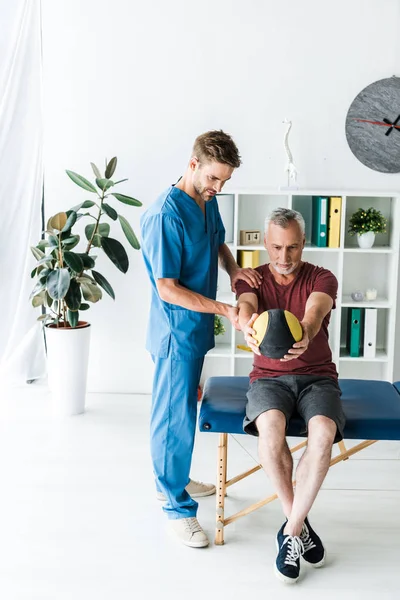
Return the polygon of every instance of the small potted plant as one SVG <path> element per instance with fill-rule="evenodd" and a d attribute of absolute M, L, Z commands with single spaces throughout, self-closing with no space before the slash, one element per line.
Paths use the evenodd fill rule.
<path fill-rule="evenodd" d="M 352 235 L 357 235 L 357 239 L 358 243 L 361 248 L 371 248 L 374 243 L 376 233 L 385 233 L 386 229 L 387 221 L 379 210 L 378 210 L 371 207 L 367 209 L 359 208 L 350 218 L 348 232 Z"/>
<path fill-rule="evenodd" d="M 126 273 L 129 267 L 129 259 L 124 246 L 110 235 L 110 224 L 118 220 L 129 244 L 136 250 L 141 248 L 132 227 L 123 215 L 118 214 L 110 202 L 116 201 L 125 205 L 138 207 L 143 204 L 133 197 L 113 191 L 116 185 L 127 179 L 116 181 L 111 180 L 118 162 L 115 156 L 106 164 L 104 174 L 91 162 L 95 178 L 95 184 L 73 171 L 65 171 L 70 178 L 77 186 L 94 195 L 94 200 L 86 200 L 64 212 L 60 212 L 49 218 L 44 236 L 31 250 L 37 262 L 31 274 L 36 282 L 30 297 L 34 307 L 41 307 L 43 313 L 37 318 L 45 324 L 49 384 L 57 411 L 69 415 L 84 412 L 90 332 L 90 324 L 85 320 L 81 320 L 81 313 L 89 309 L 91 303 L 98 303 L 105 291 L 114 301 L 115 293 L 109 282 L 96 268 L 97 253 L 103 252 L 121 272 Z M 84 230 L 86 240 L 84 249 L 77 251 L 81 238 L 74 228 L 82 218 L 89 221 Z"/>

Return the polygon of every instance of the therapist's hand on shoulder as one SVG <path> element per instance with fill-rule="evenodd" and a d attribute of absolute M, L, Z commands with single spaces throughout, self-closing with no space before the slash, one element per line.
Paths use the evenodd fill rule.
<path fill-rule="evenodd" d="M 241 331 L 241 328 L 239 324 L 239 317 L 238 315 L 239 311 L 237 307 L 229 305 L 226 305 L 227 309 L 227 311 L 225 315 L 224 316 L 229 319 L 230 322 L 237 331 Z"/>
<path fill-rule="evenodd" d="M 259 272 L 251 268 L 238 268 L 235 272 L 231 277 L 231 288 L 233 292 L 236 292 L 236 283 L 238 280 L 242 280 L 249 284 L 253 288 L 259 288 L 262 281 L 262 277 Z"/>

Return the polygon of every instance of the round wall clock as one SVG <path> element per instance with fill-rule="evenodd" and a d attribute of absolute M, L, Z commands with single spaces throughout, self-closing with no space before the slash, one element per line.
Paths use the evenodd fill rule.
<path fill-rule="evenodd" d="M 358 160 L 371 169 L 386 173 L 400 173 L 400 77 L 391 77 L 374 82 L 365 88 L 356 96 L 349 109 L 346 119 L 346 138 L 351 150 Z"/>

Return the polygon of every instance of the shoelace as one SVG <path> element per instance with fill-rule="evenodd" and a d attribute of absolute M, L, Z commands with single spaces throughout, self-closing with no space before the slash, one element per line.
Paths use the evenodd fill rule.
<path fill-rule="evenodd" d="M 301 540 L 303 544 L 304 549 L 304 553 L 311 549 L 316 548 L 316 546 L 311 537 L 307 526 L 304 522 L 300 536 Z"/>
<path fill-rule="evenodd" d="M 191 517 L 193 518 L 186 518 L 184 519 L 185 523 L 185 529 L 192 534 L 194 534 L 202 531 L 201 527 L 197 520 L 198 519 Z"/>
<path fill-rule="evenodd" d="M 303 543 L 299 536 L 292 536 L 288 535 L 285 539 L 281 547 L 282 549 L 285 544 L 287 544 L 287 551 L 284 563 L 293 566 L 297 566 L 296 562 L 304 551 Z"/>

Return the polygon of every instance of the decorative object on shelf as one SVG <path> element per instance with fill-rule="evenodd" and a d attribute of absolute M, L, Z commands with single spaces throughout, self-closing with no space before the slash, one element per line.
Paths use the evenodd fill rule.
<path fill-rule="evenodd" d="M 380 211 L 371 207 L 367 209 L 359 208 L 350 218 L 348 232 L 352 235 L 357 235 L 358 244 L 360 248 L 371 248 L 375 242 L 375 233 L 385 233 L 387 221 L 386 220 Z"/>
<path fill-rule="evenodd" d="M 287 125 L 286 131 L 284 137 L 284 146 L 287 156 L 287 161 L 285 169 L 287 176 L 287 186 L 279 188 L 283 190 L 286 189 L 295 189 L 293 190 L 300 189 L 296 182 L 297 178 L 297 170 L 294 164 L 293 160 L 293 156 L 289 146 L 289 135 L 292 128 L 292 121 L 285 118 L 283 123 Z"/>
<path fill-rule="evenodd" d="M 365 294 L 366 300 L 371 301 L 375 300 L 377 297 L 377 290 L 374 288 L 370 288 L 366 290 Z"/>
<path fill-rule="evenodd" d="M 110 190 L 126 179 L 115 182 L 111 179 L 117 166 L 117 157 L 106 162 L 104 176 L 95 164 L 91 163 L 95 178 L 95 184 L 75 172 L 65 171 L 72 181 L 87 192 L 94 194 L 96 201 L 86 200 L 66 211 L 58 213 L 48 219 L 45 235 L 31 250 L 37 262 L 31 274 L 32 278 L 37 277 L 37 282 L 30 296 L 34 307 L 40 307 L 47 312 L 37 319 L 45 324 L 47 351 L 49 384 L 56 413 L 62 415 L 78 414 L 84 412 L 90 331 L 90 324 L 80 320 L 80 312 L 90 309 L 89 303 L 97 303 L 102 297 L 102 289 L 115 300 L 113 288 L 102 274 L 95 270 L 96 256 L 91 253 L 92 249 L 102 250 L 121 272 L 126 273 L 129 267 L 129 260 L 124 246 L 116 239 L 109 237 L 110 223 L 101 221 L 105 217 L 114 221 L 119 220 L 122 230 L 131 246 L 138 251 L 140 245 L 128 221 L 109 204 L 111 198 L 127 205 L 138 207 L 143 204 L 135 198 Z M 71 251 L 80 243 L 80 235 L 72 232 L 74 225 L 85 216 L 93 221 L 85 226 L 86 248 L 83 252 Z M 93 208 L 96 214 L 87 211 Z"/>
<path fill-rule="evenodd" d="M 351 293 L 351 297 L 354 301 L 359 302 L 363 301 L 364 297 L 364 295 L 362 291 L 357 290 L 357 291 Z"/>
<path fill-rule="evenodd" d="M 226 330 L 222 320 L 221 316 L 217 315 L 214 315 L 214 335 L 217 336 L 225 333 Z"/>
<path fill-rule="evenodd" d="M 238 261 L 237 259 L 238 265 L 242 268 L 255 268 L 260 265 L 260 254 L 259 250 L 238 250 Z"/>
<path fill-rule="evenodd" d="M 394 77 L 382 79 L 369 85 L 358 94 L 351 104 L 347 115 L 345 128 L 347 141 L 352 152 L 361 163 L 374 170 L 385 173 L 400 173 L 400 78 Z"/>
<path fill-rule="evenodd" d="M 240 230 L 240 245 L 257 245 L 261 243 L 261 234 L 260 230 Z"/>

